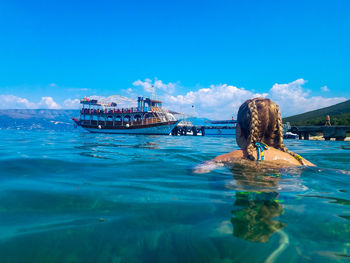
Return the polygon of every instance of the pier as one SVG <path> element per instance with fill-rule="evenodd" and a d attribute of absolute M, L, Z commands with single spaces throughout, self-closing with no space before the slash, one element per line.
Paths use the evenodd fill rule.
<path fill-rule="evenodd" d="M 222 121 L 209 121 L 205 123 L 213 124 L 217 124 L 215 125 L 194 125 L 190 122 L 187 121 L 181 122 L 172 130 L 171 135 L 176 136 L 180 135 L 181 136 L 185 136 L 189 135 L 196 136 L 205 136 L 212 135 L 217 136 L 230 135 L 234 136 L 237 122 L 233 120 L 226 120 Z M 223 126 L 218 126 L 221 124 L 226 124 Z"/>
<path fill-rule="evenodd" d="M 172 130 L 171 135 L 176 136 L 178 135 L 183 136 L 191 135 L 196 136 L 198 135 L 205 136 L 205 128 L 202 126 L 177 126 Z"/>
<path fill-rule="evenodd" d="M 346 134 L 350 132 L 350 126 L 292 126 L 289 131 L 295 134 L 298 134 L 299 138 L 300 139 L 309 140 L 310 134 L 315 133 L 323 133 L 323 136 L 325 140 L 331 140 L 329 139 L 334 138 L 338 141 L 342 141 L 346 138 Z"/>

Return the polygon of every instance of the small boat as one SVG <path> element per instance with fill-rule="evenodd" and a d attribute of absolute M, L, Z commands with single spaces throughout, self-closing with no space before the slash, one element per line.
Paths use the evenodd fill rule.
<path fill-rule="evenodd" d="M 290 132 L 287 132 L 283 134 L 283 138 L 286 139 L 297 139 L 298 137 L 298 135 Z"/>
<path fill-rule="evenodd" d="M 168 111 L 162 107 L 162 102 L 160 101 L 142 97 L 138 97 L 137 107 L 119 108 L 117 102 L 108 101 L 100 101 L 96 99 L 84 97 L 81 101 L 80 117 L 72 119 L 78 127 L 79 126 L 92 133 L 134 134 L 165 135 L 169 135 L 179 121 Z"/>
<path fill-rule="evenodd" d="M 291 126 L 289 122 L 288 122 L 284 124 L 282 124 L 283 130 L 283 138 L 286 139 L 297 139 L 298 137 L 298 135 L 294 133 L 290 132 L 291 128 Z"/>

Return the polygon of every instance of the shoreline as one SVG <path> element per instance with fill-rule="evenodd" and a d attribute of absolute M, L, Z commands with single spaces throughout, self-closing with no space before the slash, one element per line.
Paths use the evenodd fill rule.
<path fill-rule="evenodd" d="M 310 140 L 325 141 L 325 140 L 323 136 L 310 136 L 309 139 Z M 346 141 L 350 141 L 350 137 L 347 137 L 343 140 Z M 330 140 L 332 141 L 336 141 L 335 138 L 331 138 Z"/>

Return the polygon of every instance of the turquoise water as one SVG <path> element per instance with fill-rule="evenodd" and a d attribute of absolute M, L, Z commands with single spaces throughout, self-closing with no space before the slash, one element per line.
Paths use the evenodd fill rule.
<path fill-rule="evenodd" d="M 237 148 L 233 137 L 205 137 L 133 136 L 93 134 L 74 132 L 2 131 L 0 145 L 0 262 L 209 262 L 330 262 L 350 262 L 350 143 L 329 141 L 286 141 L 287 146 L 316 164 L 318 168 L 300 168 L 280 171 L 280 175 L 264 174 L 238 167 L 223 167 L 206 174 L 193 174 L 192 169 L 202 162 Z"/>

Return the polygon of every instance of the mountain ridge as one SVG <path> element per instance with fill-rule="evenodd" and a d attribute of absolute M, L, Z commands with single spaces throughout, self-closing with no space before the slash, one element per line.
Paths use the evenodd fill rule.
<path fill-rule="evenodd" d="M 43 109 L 9 109 L 3 110 L 3 108 L 0 112 L 0 129 L 10 129 L 33 130 L 63 130 L 61 131 L 72 130 L 74 127 L 73 123 L 70 119 L 79 115 L 79 110 L 65 110 Z"/>
<path fill-rule="evenodd" d="M 332 125 L 350 125 L 350 100 L 348 100 L 343 102 L 326 107 L 319 109 L 300 114 L 288 117 L 283 118 L 283 122 L 290 122 L 291 125 L 309 126 L 314 125 L 324 125 L 326 120 L 326 115 L 330 115 Z"/>

